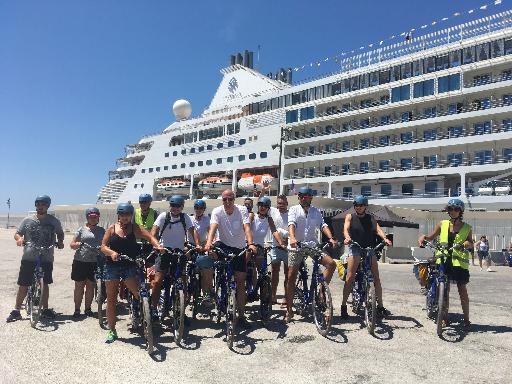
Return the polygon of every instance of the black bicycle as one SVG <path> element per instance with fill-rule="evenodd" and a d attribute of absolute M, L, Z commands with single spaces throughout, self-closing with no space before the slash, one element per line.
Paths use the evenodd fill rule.
<path fill-rule="evenodd" d="M 272 311 L 272 293 L 270 272 L 268 270 L 268 253 L 271 248 L 264 248 L 258 244 L 257 246 L 258 251 L 256 255 L 252 254 L 248 263 L 247 267 L 246 290 L 248 302 L 260 301 L 259 310 L 259 314 L 262 321 L 266 322 L 270 319 Z M 257 278 L 255 286 L 253 283 L 253 275 L 255 270 L 257 270 Z"/>
<path fill-rule="evenodd" d="M 363 247 L 356 242 L 352 241 L 351 240 L 350 245 L 359 247 L 362 253 L 362 257 L 357 270 L 352 290 L 352 309 L 355 314 L 360 314 L 364 311 L 364 319 L 368 332 L 373 335 L 377 319 L 377 312 L 376 295 L 373 275 L 371 270 L 372 260 L 373 257 L 384 248 L 386 242 L 381 242 L 375 247 Z"/>
<path fill-rule="evenodd" d="M 198 311 L 200 305 L 202 300 L 201 291 L 201 284 L 200 271 L 197 265 L 196 266 L 196 261 L 198 254 L 195 250 L 195 245 L 191 243 L 187 242 L 186 246 L 190 251 L 186 266 L 186 301 L 188 305 L 190 305 L 192 313 L 192 318 L 196 319 Z"/>

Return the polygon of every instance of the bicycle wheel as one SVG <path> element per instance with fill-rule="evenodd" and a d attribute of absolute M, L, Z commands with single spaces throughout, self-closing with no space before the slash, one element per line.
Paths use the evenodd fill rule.
<path fill-rule="evenodd" d="M 142 297 L 142 324 L 143 332 L 146 343 L 146 351 L 151 355 L 154 350 L 154 343 L 152 326 L 152 322 L 150 308 L 149 297 Z"/>
<path fill-rule="evenodd" d="M 97 311 L 98 321 L 101 328 L 104 328 L 105 320 L 105 315 L 103 309 L 103 305 L 105 300 L 103 287 L 104 283 L 103 283 L 102 279 L 97 279 L 96 282 L 96 288 L 95 286 L 96 294 Z"/>
<path fill-rule="evenodd" d="M 234 341 L 235 327 L 236 323 L 236 293 L 235 289 L 229 289 L 228 292 L 227 302 L 226 317 L 226 340 L 228 344 L 229 349 L 232 349 Z"/>
<path fill-rule="evenodd" d="M 359 270 L 356 274 L 356 276 L 352 286 L 352 300 L 351 304 L 352 310 L 355 315 L 359 314 L 361 309 L 361 305 L 362 295 L 360 283 L 360 274 Z"/>
<path fill-rule="evenodd" d="M 30 304 L 29 302 L 30 312 L 30 323 L 33 328 L 35 328 L 40 318 L 42 310 L 42 298 L 44 294 L 44 285 L 43 278 L 35 278 L 32 284 L 32 294 L 30 298 Z"/>
<path fill-rule="evenodd" d="M 437 330 L 437 334 L 440 338 L 442 334 L 443 322 L 444 308 L 446 304 L 445 291 L 445 282 L 440 282 L 438 286 L 438 306 L 436 322 Z"/>
<path fill-rule="evenodd" d="M 333 310 L 332 299 L 329 287 L 325 281 L 319 281 L 315 288 L 313 293 L 312 308 L 314 322 L 316 326 L 318 331 L 322 336 L 326 336 L 329 332 L 332 321 L 333 314 Z"/>
<path fill-rule="evenodd" d="M 299 275 L 299 277 L 296 284 L 295 289 L 293 300 L 293 306 L 294 310 L 298 315 L 302 316 L 306 315 L 306 301 L 304 291 L 305 293 L 305 288 L 302 280 Z"/>
<path fill-rule="evenodd" d="M 426 310 L 427 318 L 431 319 L 435 319 L 436 317 L 437 308 L 436 303 L 436 290 L 437 286 L 434 282 L 428 288 L 426 296 L 426 307 L 425 305 Z"/>
<path fill-rule="evenodd" d="M 272 294 L 271 281 L 269 275 L 262 277 L 260 287 L 260 304 L 259 313 L 262 320 L 264 323 L 270 319 L 272 312 Z"/>
<path fill-rule="evenodd" d="M 365 305 L 365 320 L 367 329 L 369 334 L 373 335 L 374 333 L 376 322 L 376 298 L 375 287 L 373 283 L 368 283 L 367 290 L 367 295 Z"/>
<path fill-rule="evenodd" d="M 185 302 L 184 293 L 182 289 L 178 289 L 175 293 L 173 304 L 173 326 L 175 341 L 177 345 L 180 345 L 183 337 L 184 327 L 185 306 Z"/>

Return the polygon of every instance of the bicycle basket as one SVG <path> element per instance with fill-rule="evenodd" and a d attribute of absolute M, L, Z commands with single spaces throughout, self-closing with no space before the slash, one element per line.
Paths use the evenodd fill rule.
<path fill-rule="evenodd" d="M 428 281 L 428 263 L 419 263 L 414 265 L 413 270 L 414 273 L 416 278 L 419 282 L 422 287 L 426 286 Z"/>

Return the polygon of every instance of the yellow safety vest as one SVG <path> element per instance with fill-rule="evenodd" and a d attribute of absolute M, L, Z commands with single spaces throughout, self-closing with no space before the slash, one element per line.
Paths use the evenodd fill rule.
<path fill-rule="evenodd" d="M 464 269 L 469 269 L 469 252 L 462 250 L 453 249 L 451 254 L 452 258 L 452 265 L 460 267 Z M 462 227 L 456 235 L 454 240 L 454 244 L 462 244 L 466 241 L 469 234 L 472 228 L 468 223 L 464 223 Z M 440 243 L 441 245 L 446 246 L 448 245 L 448 237 L 450 225 L 450 220 L 441 220 Z M 438 258 L 436 262 L 440 265 L 440 259 Z M 442 252 L 437 252 L 438 255 Z"/>
<path fill-rule="evenodd" d="M 134 217 L 135 224 L 137 224 L 141 226 L 149 231 L 151 230 L 156 219 L 156 212 L 154 209 L 150 208 L 147 216 L 145 222 L 142 217 L 142 212 L 141 208 L 136 208 L 135 213 L 135 219 Z M 138 242 L 142 241 L 142 239 L 137 239 Z"/>

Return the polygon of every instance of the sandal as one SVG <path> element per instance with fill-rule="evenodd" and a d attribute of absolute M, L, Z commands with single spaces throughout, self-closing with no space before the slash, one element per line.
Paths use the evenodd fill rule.
<path fill-rule="evenodd" d="M 284 317 L 284 322 L 287 324 L 293 321 L 293 315 L 294 317 L 293 313 L 286 313 Z"/>
<path fill-rule="evenodd" d="M 471 322 L 469 321 L 464 321 L 463 327 L 466 332 L 469 332 L 471 328 Z"/>

